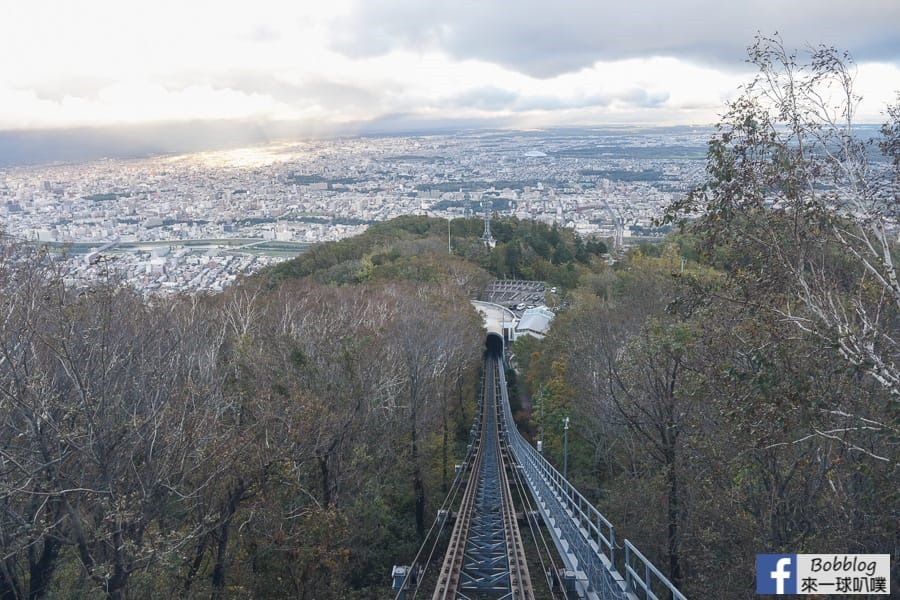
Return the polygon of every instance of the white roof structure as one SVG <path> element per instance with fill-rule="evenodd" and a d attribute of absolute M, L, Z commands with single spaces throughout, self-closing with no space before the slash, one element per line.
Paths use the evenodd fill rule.
<path fill-rule="evenodd" d="M 555 314 L 545 306 L 541 306 L 525 310 L 520 317 L 508 309 L 498 304 L 473 300 L 472 303 L 478 312 L 482 315 L 487 333 L 497 335 L 510 342 L 522 335 L 531 335 L 542 339 L 547 334 Z"/>
<path fill-rule="evenodd" d="M 516 336 L 525 335 L 532 335 L 539 338 L 543 338 L 549 330 L 550 326 L 555 314 L 544 306 L 529 309 L 525 311 L 516 326 Z"/>

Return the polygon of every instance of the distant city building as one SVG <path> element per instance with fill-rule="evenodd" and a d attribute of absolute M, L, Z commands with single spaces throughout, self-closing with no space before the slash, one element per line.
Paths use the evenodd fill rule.
<path fill-rule="evenodd" d="M 135 287 L 150 292 L 205 291 L 221 289 L 241 274 L 289 257 L 290 253 L 264 250 L 252 245 L 267 239 L 271 248 L 335 240 L 364 231 L 369 224 L 408 214 L 425 214 L 445 218 L 476 214 L 478 198 L 483 199 L 484 243 L 492 247 L 491 213 L 569 227 L 582 235 L 602 236 L 619 249 L 634 236 L 660 236 L 653 224 L 668 204 L 695 186 L 704 177 L 704 161 L 685 158 L 685 148 L 696 148 L 698 157 L 705 154 L 708 130 L 659 130 L 559 132 L 490 135 L 471 134 L 323 140 L 274 144 L 264 147 L 186 155 L 7 168 L 0 177 L 0 213 L 5 231 L 22 238 L 71 245 L 71 281 L 86 281 L 102 275 L 112 262 Z M 197 261 L 196 247 L 218 246 L 234 260 L 210 265 Z M 123 242 L 98 265 L 84 260 L 85 254 L 114 240 Z M 151 256 L 154 247 L 174 248 L 167 256 Z M 164 259 L 166 265 L 151 265 L 151 258 Z"/>

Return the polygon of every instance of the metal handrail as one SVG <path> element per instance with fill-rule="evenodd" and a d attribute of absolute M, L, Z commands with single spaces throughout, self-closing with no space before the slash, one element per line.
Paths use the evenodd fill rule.
<path fill-rule="evenodd" d="M 502 364 L 498 366 L 503 408 L 503 429 L 514 458 L 525 474 L 524 478 L 539 505 L 545 508 L 560 529 L 560 538 L 564 540 L 565 548 L 558 548 L 564 559 L 569 554 L 576 569 L 581 572 L 589 585 L 587 592 L 594 593 L 592 597 L 615 600 L 642 600 L 637 592 L 644 592 L 644 600 L 659 600 L 652 590 L 654 582 L 667 591 L 673 600 L 688 600 L 681 592 L 626 539 L 625 544 L 625 565 L 626 577 L 622 577 L 615 567 L 616 543 L 614 526 L 555 468 L 529 443 L 517 431 L 509 403 L 505 375 Z M 644 578 L 637 574 L 635 567 L 643 567 Z M 640 564 L 631 563 L 635 556 Z"/>
<path fill-rule="evenodd" d="M 643 591 L 645 600 L 659 600 L 658 596 L 653 592 L 653 584 L 657 583 L 669 592 L 672 600 L 687 600 L 685 596 L 648 560 L 644 556 L 630 541 L 625 540 L 625 567 L 627 584 L 633 589 Z M 642 577 L 632 565 L 632 559 L 635 555 L 637 557 L 644 572 Z"/>

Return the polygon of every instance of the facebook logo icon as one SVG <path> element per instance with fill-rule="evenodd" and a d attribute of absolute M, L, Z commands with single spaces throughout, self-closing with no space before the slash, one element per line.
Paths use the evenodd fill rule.
<path fill-rule="evenodd" d="M 792 554 L 756 554 L 756 579 L 757 585 L 756 594 L 797 594 L 797 556 Z"/>

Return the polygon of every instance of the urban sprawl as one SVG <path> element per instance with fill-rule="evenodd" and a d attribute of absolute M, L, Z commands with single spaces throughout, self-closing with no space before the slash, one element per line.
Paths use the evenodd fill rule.
<path fill-rule="evenodd" d="M 624 239 L 661 234 L 652 224 L 666 205 L 701 180 L 708 130 L 681 128 L 674 130 L 600 130 L 508 132 L 346 138 L 272 144 L 236 150 L 0 169 L 0 229 L 17 238 L 47 243 L 67 256 L 70 280 L 76 283 L 108 275 L 112 270 L 145 293 L 219 291 L 242 274 L 299 254 L 310 244 L 343 238 L 363 231 L 371 223 L 411 214 L 450 218 L 491 214 L 543 221 L 574 229 L 581 235 Z"/>

